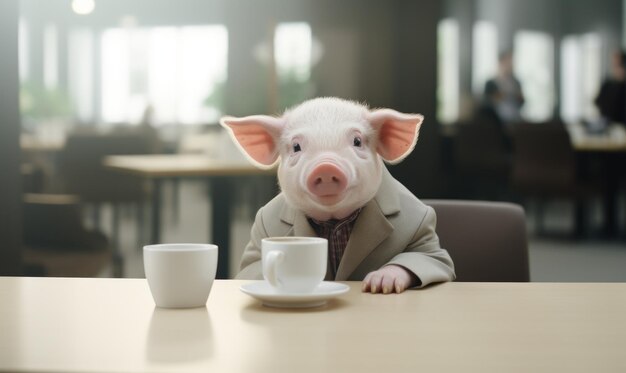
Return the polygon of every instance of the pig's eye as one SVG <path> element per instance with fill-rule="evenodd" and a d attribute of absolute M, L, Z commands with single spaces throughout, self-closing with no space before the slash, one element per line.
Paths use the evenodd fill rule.
<path fill-rule="evenodd" d="M 357 136 L 358 137 L 354 137 L 353 141 L 353 145 L 356 147 L 361 147 L 362 143 L 362 142 L 361 138 Z"/>
<path fill-rule="evenodd" d="M 299 143 L 294 143 L 293 146 L 293 151 L 295 152 L 299 152 L 301 151 L 301 147 Z"/>

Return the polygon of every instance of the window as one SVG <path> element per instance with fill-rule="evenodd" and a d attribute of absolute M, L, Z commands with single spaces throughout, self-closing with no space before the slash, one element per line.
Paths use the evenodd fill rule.
<path fill-rule="evenodd" d="M 101 49 L 102 72 L 102 119 L 106 122 L 139 122 L 146 108 L 151 107 L 153 111 L 153 124 L 198 124 L 214 122 L 220 117 L 223 104 L 223 87 L 227 77 L 228 34 L 225 26 L 159 27 L 134 29 L 122 28 L 108 29 L 102 35 Z"/>
<path fill-rule="evenodd" d="M 458 22 L 452 19 L 443 19 L 438 26 L 438 80 L 437 97 L 438 101 L 437 112 L 437 118 L 440 123 L 445 124 L 449 124 L 458 121 L 460 102 L 460 91 L 459 29 Z"/>
<path fill-rule="evenodd" d="M 281 23 L 276 28 L 274 42 L 274 54 L 277 72 L 280 79 L 291 79 L 302 82 L 309 80 L 311 67 L 312 35 L 310 26 L 306 23 Z"/>
<path fill-rule="evenodd" d="M 540 122 L 550 119 L 553 115 L 555 100 L 554 75 L 554 58 L 553 54 L 554 46 L 552 37 L 546 33 L 530 31 L 521 31 L 515 34 L 513 56 L 514 72 L 521 84 L 525 99 L 525 103 L 522 109 L 522 116 L 529 121 Z"/>
<path fill-rule="evenodd" d="M 44 68 L 43 72 L 44 84 L 45 88 L 49 90 L 54 90 L 58 84 L 58 34 L 56 25 L 52 24 L 48 24 L 44 29 L 43 42 L 44 42 L 43 59 Z"/>
<path fill-rule="evenodd" d="M 29 31 L 27 22 L 23 18 L 19 18 L 19 28 L 18 41 L 19 49 L 18 54 L 19 62 L 19 73 L 20 81 L 23 82 L 27 81 L 29 77 L 29 47 L 30 49 L 29 40 Z"/>
<path fill-rule="evenodd" d="M 90 122 L 94 120 L 94 59 L 94 34 L 90 29 L 84 28 L 82 29 L 75 29 L 70 31 L 68 37 L 68 90 L 70 99 L 73 104 L 75 118 L 82 122 Z"/>
<path fill-rule="evenodd" d="M 585 119 L 593 122 L 599 114 L 594 102 L 595 98 L 599 91 L 602 77 L 602 60 L 603 54 L 601 38 L 598 34 L 590 33 L 583 35 L 571 35 L 564 38 L 561 44 L 561 117 L 567 122 L 571 123 Z"/>
<path fill-rule="evenodd" d="M 474 24 L 472 38 L 472 46 L 473 50 L 472 59 L 472 90 L 476 96 L 481 97 L 484 93 L 485 86 L 488 80 L 496 76 L 498 69 L 498 39 L 497 28 L 493 23 L 485 21 L 479 21 Z"/>
<path fill-rule="evenodd" d="M 102 118 L 105 122 L 121 122 L 126 120 L 128 115 L 126 105 L 129 101 L 129 53 L 130 47 L 127 32 L 121 29 L 111 29 L 104 32 L 102 36 L 101 47 L 101 72 L 102 102 L 101 106 Z"/>
<path fill-rule="evenodd" d="M 35 130 L 38 125 L 45 122 L 48 127 L 59 125 L 65 120 L 71 117 L 71 106 L 65 89 L 59 85 L 59 34 L 57 25 L 49 23 L 42 28 L 39 35 L 35 35 L 29 27 L 27 21 L 21 18 L 19 22 L 18 56 L 19 61 L 20 95 L 20 108 L 23 120 L 23 126 L 29 130 Z M 34 52 L 41 61 L 41 65 L 31 65 L 31 52 L 34 45 L 42 48 Z M 41 41 L 42 44 L 32 43 L 32 40 Z M 34 66 L 42 70 L 34 71 Z"/>
<path fill-rule="evenodd" d="M 278 104 L 280 108 L 288 107 L 312 97 L 313 92 L 311 81 L 311 74 L 313 43 L 312 31 L 309 24 L 305 23 L 281 23 L 276 26 L 274 38 L 274 58 L 278 87 Z"/>

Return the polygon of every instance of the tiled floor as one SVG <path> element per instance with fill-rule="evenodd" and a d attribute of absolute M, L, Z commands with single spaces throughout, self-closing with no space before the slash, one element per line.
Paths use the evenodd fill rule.
<path fill-rule="evenodd" d="M 583 242 L 549 239 L 532 239 L 530 243 L 530 265 L 532 281 L 563 282 L 626 282 L 626 244 L 617 242 L 587 241 Z"/>
<path fill-rule="evenodd" d="M 626 282 L 626 240 L 622 239 L 607 240 L 597 239 L 574 240 L 570 238 L 538 238 L 531 234 L 529 244 L 531 277 L 531 281 L 584 282 Z M 210 242 L 208 231 L 208 212 L 210 207 L 206 195 L 205 184 L 200 181 L 188 181 L 180 184 L 178 214 L 173 208 L 173 189 L 169 186 L 164 187 L 163 242 Z M 120 236 L 121 247 L 125 260 L 124 276 L 134 278 L 144 277 L 141 253 L 141 244 L 137 236 L 137 226 L 132 215 L 123 213 Z M 239 258 L 248 239 L 254 212 L 241 206 L 235 213 L 235 219 L 231 233 L 231 240 L 234 247 L 231 258 L 231 273 L 235 273 Z M 568 231 L 568 206 L 557 204 L 549 207 L 546 222 L 547 227 L 557 230 Z M 110 211 L 104 210 L 102 218 L 104 231 L 110 231 L 109 221 Z M 108 268 L 100 275 L 109 277 L 111 272 Z M 529 227 L 532 232 L 532 214 L 529 214 Z"/>

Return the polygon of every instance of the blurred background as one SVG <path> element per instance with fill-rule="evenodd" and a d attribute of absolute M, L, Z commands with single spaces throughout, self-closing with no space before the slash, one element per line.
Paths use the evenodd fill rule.
<path fill-rule="evenodd" d="M 226 242 L 228 257 L 222 277 L 233 277 L 257 209 L 277 194 L 276 177 L 241 166 L 235 171 L 210 169 L 211 159 L 239 165 L 246 163 L 217 123 L 221 115 L 280 114 L 284 109 L 313 97 L 335 96 L 406 112 L 422 113 L 426 117 L 415 152 L 389 171 L 420 198 L 493 200 L 517 202 L 526 208 L 530 247 L 531 281 L 626 281 L 626 105 L 625 90 L 626 0 L 398 0 L 394 1 L 232 0 L 9 0 L 0 5 L 0 173 L 0 274 L 43 276 L 143 277 L 141 246 L 151 242 Z M 109 158 L 122 155 L 151 155 L 141 167 L 127 157 Z M 488 226 L 476 235 L 489 234 Z"/>

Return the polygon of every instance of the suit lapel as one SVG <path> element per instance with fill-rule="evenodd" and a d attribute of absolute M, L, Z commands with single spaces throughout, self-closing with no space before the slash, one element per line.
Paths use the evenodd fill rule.
<path fill-rule="evenodd" d="M 383 179 L 380 187 L 374 199 L 367 203 L 359 215 L 352 231 L 337 272 L 335 280 L 340 281 L 347 280 L 354 271 L 368 255 L 386 239 L 392 232 L 394 228 L 385 216 L 394 214 L 400 211 L 400 207 L 396 189 L 394 185 L 395 180 L 391 176 L 385 167 L 383 173 Z"/>
<path fill-rule="evenodd" d="M 352 231 L 342 259 L 338 268 L 335 280 L 340 281 L 347 280 L 352 273 L 367 256 L 383 241 L 392 233 L 393 227 L 386 218 L 374 201 L 370 201 L 363 209 L 359 215 Z"/>
<path fill-rule="evenodd" d="M 304 213 L 295 209 L 291 207 L 286 203 L 285 203 L 282 208 L 280 217 L 282 221 L 288 224 L 292 225 L 291 229 L 288 231 L 287 236 L 314 237 L 316 236 L 316 232 L 314 230 L 310 225 Z"/>
<path fill-rule="evenodd" d="M 303 213 L 298 213 L 300 214 L 296 214 L 293 227 L 293 235 L 303 237 L 316 237 L 316 233 L 309 223 L 306 217 Z"/>

